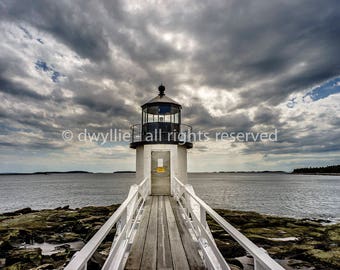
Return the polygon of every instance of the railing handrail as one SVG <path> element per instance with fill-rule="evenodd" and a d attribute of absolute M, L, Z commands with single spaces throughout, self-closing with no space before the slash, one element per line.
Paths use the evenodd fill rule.
<path fill-rule="evenodd" d="M 148 177 L 145 177 L 143 181 L 139 184 L 138 185 L 139 189 L 143 187 L 146 182 L 148 181 Z"/>
<path fill-rule="evenodd" d="M 139 185 L 135 184 L 131 186 L 128 196 L 124 201 L 106 222 L 102 226 L 96 233 L 85 245 L 82 249 L 75 254 L 74 258 L 72 258 L 70 262 L 65 268 L 65 270 L 81 270 L 86 269 L 86 265 L 95 252 L 99 246 L 110 232 L 114 226 L 120 219 L 127 208 L 136 195 L 138 195 L 148 180 L 147 176 Z M 146 194 L 141 194 L 145 201 Z"/>
<path fill-rule="evenodd" d="M 284 270 L 284 268 L 280 265 L 266 253 L 264 249 L 260 248 L 256 245 L 244 235 L 229 223 L 221 216 L 201 199 L 193 192 L 187 187 L 191 185 L 185 185 L 176 177 L 174 177 L 175 181 L 184 189 L 185 193 L 190 195 L 190 197 L 196 201 L 223 229 L 231 235 L 234 240 L 235 240 L 261 264 L 269 269 L 276 270 Z"/>

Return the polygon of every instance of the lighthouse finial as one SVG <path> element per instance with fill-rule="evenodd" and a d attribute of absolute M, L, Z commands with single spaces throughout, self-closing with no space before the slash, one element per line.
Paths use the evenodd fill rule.
<path fill-rule="evenodd" d="M 158 88 L 159 92 L 159 96 L 161 97 L 165 95 L 164 91 L 165 93 L 165 87 L 161 84 Z"/>

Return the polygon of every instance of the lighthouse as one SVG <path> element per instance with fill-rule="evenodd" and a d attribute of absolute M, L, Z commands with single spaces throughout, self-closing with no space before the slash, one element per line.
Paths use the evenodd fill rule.
<path fill-rule="evenodd" d="M 179 103 L 168 97 L 165 93 L 165 87 L 161 84 L 158 88 L 159 92 L 157 96 L 141 106 L 142 110 L 141 123 L 131 126 L 131 140 L 130 147 L 136 150 L 136 178 L 138 183 L 146 178 L 150 178 L 150 188 L 149 193 L 152 195 L 172 195 L 174 177 L 180 178 L 185 185 L 187 182 L 187 150 L 193 147 L 190 137 L 192 130 L 191 126 L 182 124 L 181 121 L 181 113 L 182 107 Z"/>
<path fill-rule="evenodd" d="M 98 248 L 116 225 L 116 233 L 109 253 L 101 269 L 231 269 L 218 248 L 207 223 L 207 214 L 216 222 L 253 257 L 254 269 L 285 270 L 268 255 L 264 249 L 258 247 L 234 227 L 196 195 L 193 187 L 187 183 L 187 149 L 192 148 L 191 135 L 195 137 L 190 126 L 181 123 L 181 105 L 165 95 L 165 87 L 161 85 L 157 96 L 141 106 L 142 110 L 141 123 L 131 126 L 131 140 L 130 147 L 136 150 L 136 170 L 137 184 L 131 185 L 126 199 L 106 222 L 80 251 L 75 254 L 65 269 L 70 270 L 78 270 L 85 269 Z"/>

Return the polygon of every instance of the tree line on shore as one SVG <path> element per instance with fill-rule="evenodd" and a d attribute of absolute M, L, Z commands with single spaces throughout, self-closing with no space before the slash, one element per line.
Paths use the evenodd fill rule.
<path fill-rule="evenodd" d="M 334 165 L 330 166 L 322 167 L 317 167 L 301 168 L 297 168 L 293 170 L 293 173 L 329 173 L 340 173 L 340 165 Z"/>

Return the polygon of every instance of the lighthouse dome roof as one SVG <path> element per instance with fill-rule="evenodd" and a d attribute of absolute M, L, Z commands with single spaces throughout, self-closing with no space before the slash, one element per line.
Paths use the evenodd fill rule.
<path fill-rule="evenodd" d="M 177 106 L 181 108 L 181 106 L 179 103 L 172 99 L 166 96 L 164 92 L 165 91 L 165 87 L 162 85 L 160 85 L 158 89 L 159 89 L 159 94 L 154 98 L 150 100 L 142 105 L 142 108 L 144 108 L 150 105 L 155 105 L 160 104 L 158 105 L 165 104 L 172 104 Z"/>

